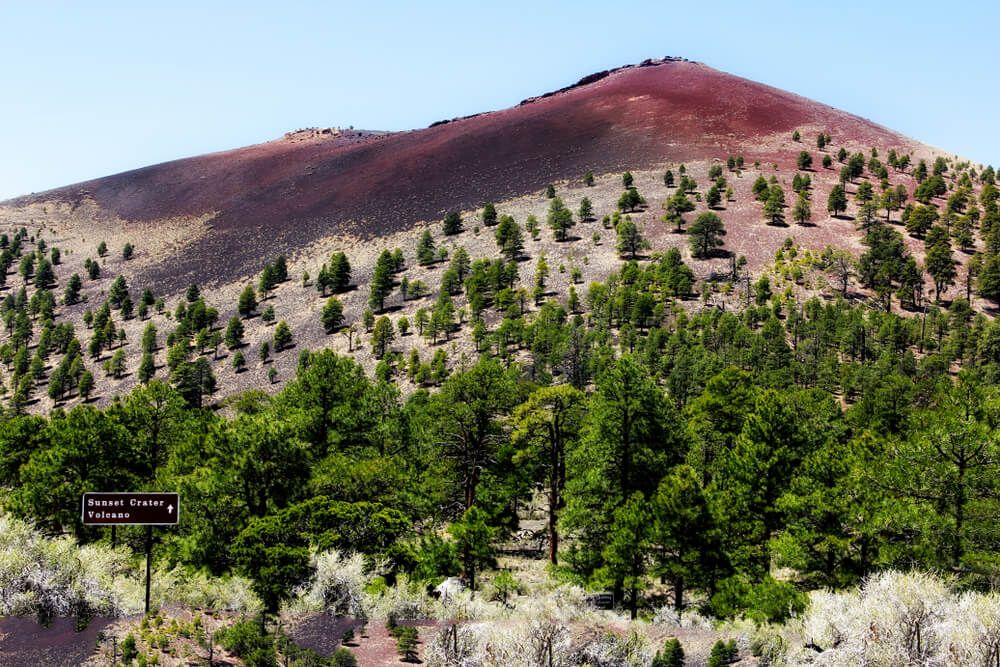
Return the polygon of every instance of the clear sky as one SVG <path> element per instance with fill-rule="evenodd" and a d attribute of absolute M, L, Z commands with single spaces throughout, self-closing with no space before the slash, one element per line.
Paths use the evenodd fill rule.
<path fill-rule="evenodd" d="M 998 99 L 996 33 L 1000 11 L 995 3 L 902 1 L 817 3 L 808 1 L 710 2 L 557 2 L 509 0 L 498 2 L 221 2 L 176 0 L 171 2 L 62 2 L 1 0 L 0 5 L 0 188 L 1 199 L 177 158 L 263 142 L 304 126 L 335 126 L 395 130 L 423 127 L 436 120 L 507 107 L 527 97 L 571 84 L 585 74 L 653 57 L 680 56 L 827 103 L 981 163 L 1000 163 L 1000 140 L 993 121 Z"/>

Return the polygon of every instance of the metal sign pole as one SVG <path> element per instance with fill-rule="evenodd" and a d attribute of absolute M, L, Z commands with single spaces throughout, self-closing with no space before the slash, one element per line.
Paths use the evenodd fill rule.
<path fill-rule="evenodd" d="M 116 525 L 143 525 L 147 526 L 146 537 L 146 545 L 145 614 L 150 612 L 152 531 L 152 526 L 177 525 L 179 520 L 180 502 L 179 495 L 174 492 L 86 492 L 81 499 L 81 520 L 84 525 L 110 525 L 112 529 L 112 547 L 116 545 Z"/>
<path fill-rule="evenodd" d="M 151 571 L 152 530 L 152 526 L 147 526 L 146 545 L 146 568 L 145 591 L 145 612 L 148 616 L 150 609 L 150 593 Z"/>

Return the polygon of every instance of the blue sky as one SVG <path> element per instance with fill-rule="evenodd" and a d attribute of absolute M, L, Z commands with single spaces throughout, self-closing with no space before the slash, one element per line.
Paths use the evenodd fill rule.
<path fill-rule="evenodd" d="M 176 158 L 263 142 L 304 126 L 348 126 L 395 130 L 423 127 L 436 120 L 512 106 L 524 98 L 566 85 L 591 72 L 664 55 L 681 56 L 836 106 L 978 162 L 1000 164 L 1000 141 L 993 124 L 998 99 L 994 32 L 1000 12 L 993 3 L 867 2 L 686 2 L 500 2 L 477 8 L 466 2 L 99 2 L 7 2 L 0 6 L 0 199 L 50 188 Z"/>

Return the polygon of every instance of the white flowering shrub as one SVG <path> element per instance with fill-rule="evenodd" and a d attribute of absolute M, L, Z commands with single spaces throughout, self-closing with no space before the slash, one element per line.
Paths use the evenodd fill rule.
<path fill-rule="evenodd" d="M 438 631 L 426 645 L 422 656 L 428 667 L 475 667 L 481 664 L 480 649 L 481 645 L 478 628 L 479 624 L 451 624 Z"/>
<path fill-rule="evenodd" d="M 365 596 L 365 607 L 367 616 L 373 618 L 387 618 L 391 616 L 399 620 L 412 620 L 430 618 L 434 617 L 431 607 L 434 600 L 429 595 L 423 585 L 418 582 L 411 582 L 406 575 L 401 574 L 396 577 L 396 584 L 390 587 L 383 587 L 375 592 Z"/>
<path fill-rule="evenodd" d="M 634 630 L 627 635 L 623 636 L 610 633 L 606 633 L 584 646 L 571 657 L 570 664 L 588 665 L 590 667 L 645 667 L 651 663 L 655 652 L 648 638 L 640 632 Z"/>
<path fill-rule="evenodd" d="M 697 628 L 710 629 L 714 626 L 712 618 L 704 616 L 694 609 L 688 609 L 678 613 L 671 604 L 661 606 L 656 610 L 651 621 L 653 625 L 662 625 L 670 627 Z"/>
<path fill-rule="evenodd" d="M 116 616 L 135 612 L 136 598 L 129 594 L 134 587 L 129 579 L 134 574 L 125 548 L 112 549 L 103 545 L 78 546 L 71 537 L 45 538 L 29 524 L 9 516 L 0 516 L 0 615 L 35 615 L 43 620 L 54 617 Z"/>
<path fill-rule="evenodd" d="M 42 620 L 55 617 L 123 616 L 143 613 L 144 605 L 144 571 L 136 565 L 137 561 L 126 547 L 111 548 L 101 544 L 80 546 L 70 537 L 47 538 L 27 523 L 9 516 L 0 516 L 0 615 L 33 615 Z M 151 579 L 151 598 L 155 606 L 170 603 L 253 614 L 261 609 L 260 601 L 253 593 L 248 580 L 238 577 L 215 578 L 203 573 L 192 573 L 180 568 L 156 570 Z"/>
<path fill-rule="evenodd" d="M 537 620 L 530 622 L 509 623 L 495 622 L 459 623 L 446 625 L 428 643 L 423 656 L 426 663 L 431 667 L 546 667 L 550 664 L 565 665 L 573 663 L 570 641 L 570 632 L 568 626 L 549 620 Z"/>
<path fill-rule="evenodd" d="M 957 596 L 946 580 L 928 573 L 887 571 L 871 577 L 856 590 L 838 593 L 816 592 L 811 595 L 811 603 L 802 619 L 801 634 L 804 645 L 788 657 L 789 664 L 844 665 L 995 665 L 1000 657 L 1000 596 L 993 594 L 965 593 Z"/>
<path fill-rule="evenodd" d="M 375 575 L 366 573 L 364 558 L 361 554 L 341 554 L 337 549 L 321 553 L 314 553 L 311 558 L 311 564 L 314 569 L 314 574 L 309 583 L 298 591 L 288 609 L 294 611 L 305 611 L 322 612 L 340 616 L 367 618 L 365 589 Z"/>
<path fill-rule="evenodd" d="M 262 610 L 263 606 L 260 600 L 253 591 L 250 580 L 239 576 L 214 577 L 203 572 L 192 573 L 179 566 L 169 570 L 159 569 L 153 574 L 151 597 L 159 605 L 170 603 L 194 607 L 252 615 Z M 135 595 L 143 595 L 143 588 L 137 584 Z"/>

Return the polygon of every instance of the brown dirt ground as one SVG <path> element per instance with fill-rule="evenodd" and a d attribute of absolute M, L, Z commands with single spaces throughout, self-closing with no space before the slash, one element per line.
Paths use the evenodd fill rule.
<path fill-rule="evenodd" d="M 82 664 L 93 654 L 98 635 L 112 623 L 112 619 L 93 619 L 83 632 L 74 631 L 75 619 L 65 618 L 54 618 L 49 628 L 42 628 L 34 618 L 16 617 L 0 617 L 0 667 L 24 667 L 30 665 L 41 667 L 62 667 Z"/>

